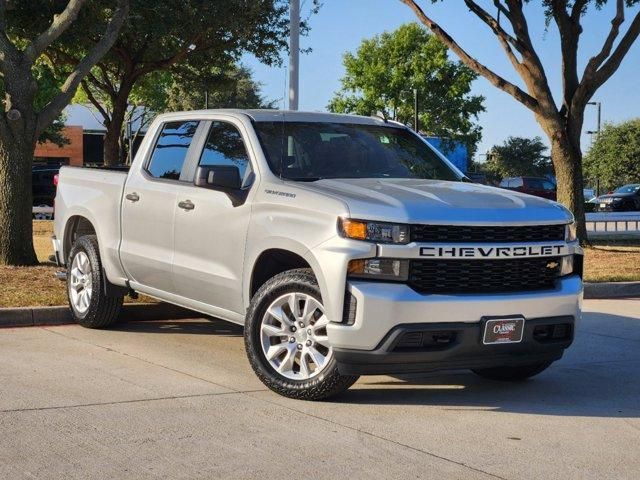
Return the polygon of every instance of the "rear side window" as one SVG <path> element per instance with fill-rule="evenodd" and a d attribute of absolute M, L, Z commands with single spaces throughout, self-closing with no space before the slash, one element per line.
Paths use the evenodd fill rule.
<path fill-rule="evenodd" d="M 147 170 L 153 177 L 163 179 L 179 180 L 183 165 L 190 145 L 198 125 L 198 121 L 188 121 L 184 122 L 168 122 L 163 126 L 153 151 Z"/>
<path fill-rule="evenodd" d="M 201 166 L 238 166 L 240 173 L 240 177 L 244 179 L 249 164 L 249 160 L 246 148 L 240 132 L 232 125 L 227 123 L 214 121 L 211 126 L 203 152 L 199 164 Z"/>

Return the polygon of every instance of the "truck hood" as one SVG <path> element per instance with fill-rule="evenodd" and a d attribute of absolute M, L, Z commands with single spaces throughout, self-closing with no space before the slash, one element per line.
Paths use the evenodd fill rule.
<path fill-rule="evenodd" d="M 308 188 L 321 194 L 330 195 L 345 202 L 352 218 L 356 218 L 405 223 L 482 225 L 566 223 L 573 220 L 572 214 L 564 207 L 557 203 L 549 200 L 503 189 L 470 183 L 415 179 L 325 179 L 305 184 L 303 188 Z"/>

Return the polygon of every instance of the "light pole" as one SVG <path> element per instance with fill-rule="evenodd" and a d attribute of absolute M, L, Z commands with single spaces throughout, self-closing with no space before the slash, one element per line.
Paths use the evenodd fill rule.
<path fill-rule="evenodd" d="M 596 136 L 596 140 L 599 136 L 601 131 L 601 102 L 597 101 L 589 102 L 588 101 L 587 105 L 597 106 L 597 130 L 585 132 L 591 136 L 591 145 L 593 145 L 594 137 L 594 133 Z M 600 183 L 599 179 L 596 179 L 596 196 L 599 196 L 600 192 Z"/>
<path fill-rule="evenodd" d="M 415 132 L 419 134 L 419 104 L 418 89 L 414 88 L 413 90 L 414 100 L 414 128 Z"/>
<path fill-rule="evenodd" d="M 594 101 L 592 102 L 588 102 L 587 105 L 590 105 L 597 106 L 597 128 L 596 132 L 599 136 L 599 134 L 601 130 L 601 107 L 602 103 L 598 101 Z M 594 132 L 587 132 L 588 134 Z"/>
<path fill-rule="evenodd" d="M 298 110 L 299 90 L 299 47 L 300 25 L 300 0 L 290 0 L 290 41 L 289 86 L 289 110 Z"/>

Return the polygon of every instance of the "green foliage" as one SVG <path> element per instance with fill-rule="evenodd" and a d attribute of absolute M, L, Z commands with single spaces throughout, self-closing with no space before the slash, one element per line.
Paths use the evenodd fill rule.
<path fill-rule="evenodd" d="M 466 144 L 472 156 L 481 137 L 481 127 L 474 122 L 480 112 L 484 111 L 482 96 L 471 95 L 471 86 L 477 75 L 461 63 L 450 60 L 446 46 L 420 26 L 414 23 L 404 25 L 392 32 L 387 32 L 363 41 L 355 54 L 345 53 L 344 60 L 346 74 L 342 80 L 342 88 L 331 101 L 328 108 L 334 112 L 370 115 L 380 112 L 386 116 L 406 124 L 412 123 L 414 112 L 413 89 L 418 89 L 420 130 L 426 133 Z"/>
<path fill-rule="evenodd" d="M 40 110 L 59 93 L 59 82 L 54 73 L 52 68 L 43 61 L 37 61 L 32 69 L 34 78 L 38 86 L 35 98 L 35 106 L 36 110 Z M 62 113 L 38 138 L 38 143 L 50 142 L 61 147 L 70 143 L 68 139 L 63 135 L 65 117 Z"/>
<path fill-rule="evenodd" d="M 497 145 L 493 147 L 487 156 L 487 160 L 483 166 L 483 171 L 491 181 L 500 181 L 502 178 L 514 176 L 544 176 L 553 173 L 553 170 L 550 158 L 546 154 L 547 148 L 540 137 L 531 138 L 515 137 L 510 136 L 502 145 Z"/>
<path fill-rule="evenodd" d="M 640 118 L 617 124 L 606 124 L 585 156 L 583 163 L 585 177 L 595 183 L 596 179 L 600 180 L 601 186 L 608 190 L 615 188 L 627 183 L 640 183 Z"/>
<path fill-rule="evenodd" d="M 197 70 L 185 68 L 173 73 L 171 84 L 166 91 L 166 110 L 171 111 L 203 109 L 207 104 L 209 108 L 274 108 L 274 102 L 268 102 L 262 97 L 259 84 L 253 80 L 250 69 L 243 66 L 230 65 L 224 68 L 213 67 Z M 205 99 L 205 91 L 209 97 Z"/>

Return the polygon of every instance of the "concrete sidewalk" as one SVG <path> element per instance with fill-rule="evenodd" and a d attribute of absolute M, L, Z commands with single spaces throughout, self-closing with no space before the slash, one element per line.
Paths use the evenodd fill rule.
<path fill-rule="evenodd" d="M 485 381 L 467 372 L 411 377 L 366 377 L 335 402 L 313 403 L 288 400 L 265 390 L 252 373 L 244 355 L 241 328 L 221 322 L 196 319 L 121 324 L 111 331 L 86 330 L 74 325 L 0 330 L 0 478 L 86 479 L 217 478 L 268 478 L 272 477 L 376 479 L 393 478 L 490 478 L 529 479 L 638 478 L 640 459 L 640 300 L 586 301 L 587 312 L 574 346 L 561 361 L 534 380 L 517 385 Z"/>

